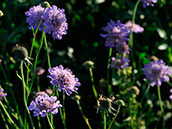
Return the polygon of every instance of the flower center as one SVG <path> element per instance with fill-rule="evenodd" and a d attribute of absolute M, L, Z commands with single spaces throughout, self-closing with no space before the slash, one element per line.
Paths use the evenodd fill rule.
<path fill-rule="evenodd" d="M 44 101 L 40 103 L 39 108 L 41 110 L 47 110 L 49 109 L 54 105 L 49 102 L 51 101 L 45 100 Z"/>
<path fill-rule="evenodd" d="M 161 67 L 160 66 L 155 64 L 152 69 L 151 71 L 154 75 L 159 76 L 159 75 L 161 72 Z"/>

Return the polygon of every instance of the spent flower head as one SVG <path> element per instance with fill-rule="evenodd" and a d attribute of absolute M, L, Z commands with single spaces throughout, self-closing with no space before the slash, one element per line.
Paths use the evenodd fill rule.
<path fill-rule="evenodd" d="M 29 29 L 36 29 L 41 19 L 42 14 L 43 16 L 44 9 L 45 8 L 41 7 L 41 5 L 36 5 L 38 6 L 34 6 L 29 9 L 29 11 L 25 12 L 26 17 L 27 15 L 26 22 L 30 25 Z M 40 26 L 39 27 L 39 31 L 43 31 L 44 25 L 44 20 L 42 20 Z M 46 9 L 45 10 L 46 12 Z"/>
<path fill-rule="evenodd" d="M 125 25 L 129 28 L 129 32 L 131 28 L 132 27 L 132 32 L 135 33 L 142 33 L 144 30 L 144 28 L 139 25 L 135 23 L 133 23 L 133 27 L 132 25 L 132 21 L 130 20 L 126 22 Z"/>
<path fill-rule="evenodd" d="M 52 36 L 54 40 L 56 39 L 60 39 L 58 40 L 62 39 L 62 35 L 68 34 L 67 33 L 68 25 L 66 21 L 67 21 L 66 16 L 64 13 L 65 11 L 64 9 L 56 8 L 58 7 L 54 5 L 52 6 L 46 10 L 46 11 L 42 17 L 43 19 L 43 21 L 45 21 L 44 25 L 46 26 L 45 31 L 45 33 L 51 34 L 52 32 Z"/>
<path fill-rule="evenodd" d="M 143 7 L 145 8 L 147 6 L 154 6 L 155 3 L 157 3 L 157 0 L 139 0 L 143 2 Z"/>
<path fill-rule="evenodd" d="M 120 57 L 116 60 L 114 56 L 113 58 L 112 56 L 111 61 L 110 67 L 113 68 L 114 66 L 115 59 L 116 61 L 115 68 L 117 69 L 121 69 L 119 68 L 123 69 L 124 67 L 128 68 L 129 66 L 129 64 L 130 60 L 128 58 L 124 57 Z"/>
<path fill-rule="evenodd" d="M 19 61 L 26 61 L 31 64 L 33 64 L 28 60 L 31 59 L 28 55 L 28 51 L 27 50 L 24 46 L 16 44 L 16 45 L 17 46 L 13 47 L 12 52 L 14 53 L 15 57 L 16 60 Z"/>
<path fill-rule="evenodd" d="M 76 75 L 73 75 L 72 71 L 70 69 L 66 68 L 65 70 L 61 64 L 58 68 L 58 66 L 51 68 L 48 69 L 49 73 L 51 74 L 47 76 L 48 78 L 53 79 L 49 82 L 53 85 L 56 86 L 56 85 L 58 86 L 58 90 L 61 92 L 63 90 L 65 90 L 66 94 L 69 95 L 73 93 L 71 92 L 75 92 L 77 93 L 78 88 L 76 87 L 78 87 L 82 84 L 78 81 L 80 80 L 74 76 Z"/>
<path fill-rule="evenodd" d="M 130 39 L 126 36 L 129 36 L 128 27 L 121 23 L 120 20 L 117 20 L 117 23 L 114 23 L 114 21 L 110 20 L 110 22 L 108 22 L 108 26 L 107 26 L 103 28 L 102 29 L 108 33 L 106 34 L 99 34 L 103 37 L 106 38 L 105 45 L 107 47 L 113 48 L 116 44 L 121 43 L 123 43 L 129 40 Z"/>
<path fill-rule="evenodd" d="M 149 64 L 145 64 L 144 69 L 143 67 L 144 75 L 146 75 L 146 79 L 149 80 L 150 80 L 151 84 L 151 86 L 154 86 L 156 83 L 158 86 L 162 86 L 161 85 L 164 80 L 164 82 L 168 82 L 169 80 L 169 75 L 171 75 L 172 73 L 170 70 L 169 66 L 165 65 L 166 64 L 162 61 L 164 60 L 159 59 L 161 60 L 157 60 L 154 62 L 150 62 Z"/>
<path fill-rule="evenodd" d="M 3 93 L 4 89 L 2 88 L 0 88 L 0 100 L 3 100 L 3 97 L 8 95 L 6 94 L 8 93 Z"/>
<path fill-rule="evenodd" d="M 48 114 L 47 113 L 57 114 L 58 112 L 58 108 L 61 108 L 62 106 L 59 101 L 58 101 L 56 96 L 50 96 L 44 92 L 38 92 L 36 96 L 35 100 L 34 100 L 31 102 L 29 107 L 28 108 L 31 112 L 33 109 L 33 113 L 35 117 L 39 115 L 42 117 L 44 117 Z"/>

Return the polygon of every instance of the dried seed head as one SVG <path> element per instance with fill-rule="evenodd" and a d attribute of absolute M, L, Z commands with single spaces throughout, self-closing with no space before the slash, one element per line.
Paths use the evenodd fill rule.
<path fill-rule="evenodd" d="M 50 6 L 50 4 L 46 1 L 45 1 L 41 3 L 41 7 L 45 8 L 49 8 Z"/>
<path fill-rule="evenodd" d="M 90 61 L 87 61 L 83 63 L 83 67 L 84 65 L 88 70 L 90 68 L 94 68 L 94 62 Z"/>

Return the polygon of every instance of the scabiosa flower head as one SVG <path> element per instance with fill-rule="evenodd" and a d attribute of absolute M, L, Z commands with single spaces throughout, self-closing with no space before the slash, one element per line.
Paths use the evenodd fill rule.
<path fill-rule="evenodd" d="M 122 43 L 119 43 L 115 45 L 116 50 L 117 48 L 118 53 L 127 54 L 131 53 L 129 52 L 130 50 L 129 46 L 126 44 L 126 42 Z"/>
<path fill-rule="evenodd" d="M 129 59 L 125 57 L 121 57 L 116 60 L 113 56 L 111 59 L 111 62 L 110 67 L 113 68 L 114 66 L 115 59 L 116 61 L 115 68 L 118 69 L 120 69 L 121 67 L 121 69 L 125 67 L 129 67 L 129 64 L 130 60 Z"/>
<path fill-rule="evenodd" d="M 172 100 L 172 96 L 171 94 L 169 98 Z M 170 89 L 170 93 L 172 93 L 172 89 Z"/>
<path fill-rule="evenodd" d="M 51 97 L 47 94 L 45 92 L 41 92 L 39 93 L 38 91 L 37 97 L 31 102 L 29 107 L 27 108 L 31 111 L 32 110 L 34 110 L 33 113 L 35 117 L 39 115 L 42 117 L 44 117 L 48 114 L 47 113 L 57 114 L 58 112 L 58 108 L 61 108 L 62 106 L 59 101 L 58 101 L 56 96 L 51 96 Z"/>
<path fill-rule="evenodd" d="M 28 57 L 28 52 L 26 48 L 24 46 L 16 44 L 16 45 L 12 50 L 13 54 L 14 52 L 15 58 L 17 61 L 26 61 L 31 64 L 33 64 L 28 60 L 32 58 Z"/>
<path fill-rule="evenodd" d="M 46 26 L 45 31 L 45 33 L 49 33 L 50 35 L 52 32 L 52 38 L 53 36 L 54 40 L 56 39 L 60 39 L 58 40 L 62 39 L 62 35 L 68 34 L 67 33 L 68 25 L 66 21 L 67 21 L 66 18 L 66 14 L 65 16 L 64 12 L 66 10 L 62 9 L 57 8 L 54 4 L 52 7 L 48 8 L 44 15 L 42 17 L 45 22 L 44 26 L 45 25 Z"/>
<path fill-rule="evenodd" d="M 132 32 L 135 33 L 142 33 L 144 30 L 144 28 L 137 24 L 133 23 L 133 28 L 132 25 L 132 21 L 130 20 L 124 24 L 129 28 L 129 33 L 132 26 Z"/>
<path fill-rule="evenodd" d="M 145 8 L 147 6 L 154 6 L 154 3 L 157 3 L 157 0 L 139 0 L 143 2 L 143 7 Z"/>
<path fill-rule="evenodd" d="M 106 112 L 113 113 L 112 110 L 114 111 L 116 110 L 112 107 L 113 99 L 114 101 L 115 97 L 110 98 L 112 99 L 105 97 L 104 97 L 101 95 L 99 99 L 97 101 L 97 114 L 99 110 L 99 109 L 105 111 Z"/>
<path fill-rule="evenodd" d="M 172 73 L 170 70 L 169 66 L 166 66 L 164 62 L 162 61 L 164 60 L 159 59 L 161 60 L 157 60 L 154 62 L 150 62 L 149 64 L 145 64 L 144 69 L 143 67 L 144 75 L 146 75 L 146 79 L 149 80 L 150 80 L 151 84 L 151 86 L 154 86 L 156 84 L 159 86 L 161 86 L 161 84 L 164 80 L 164 82 L 168 82 L 169 80 L 169 75 L 171 75 Z"/>
<path fill-rule="evenodd" d="M 29 9 L 29 11 L 25 12 L 26 16 L 27 16 L 26 21 L 30 26 L 29 29 L 36 29 L 41 19 L 42 14 L 43 16 L 44 9 L 45 8 L 41 7 L 41 5 L 36 5 L 38 6 L 34 6 Z M 42 31 L 44 27 L 44 22 L 42 19 L 40 26 L 39 27 L 39 31 Z"/>
<path fill-rule="evenodd" d="M 65 90 L 66 94 L 69 95 L 73 93 L 71 92 L 76 92 L 76 94 L 78 89 L 77 87 L 81 85 L 78 78 L 75 78 L 75 74 L 74 76 L 72 72 L 70 69 L 66 68 L 65 70 L 61 64 L 58 68 L 58 66 L 51 68 L 48 69 L 48 70 L 50 74 L 51 75 L 49 75 L 46 77 L 53 79 L 50 82 L 51 84 L 55 86 L 58 85 L 58 89 L 61 93 L 62 90 Z"/>
<path fill-rule="evenodd" d="M 3 93 L 4 89 L 2 87 L 0 90 L 0 100 L 3 100 L 3 97 L 8 95 L 6 94 L 8 93 Z"/>
<path fill-rule="evenodd" d="M 42 75 L 45 71 L 46 70 L 41 67 L 37 67 L 35 71 L 35 75 Z"/>
<path fill-rule="evenodd" d="M 115 44 L 122 43 L 123 43 L 129 40 L 130 39 L 126 37 L 129 35 L 129 34 L 127 26 L 126 26 L 120 22 L 120 20 L 117 21 L 117 23 L 114 23 L 114 21 L 110 20 L 111 21 L 107 24 L 109 25 L 103 28 L 101 28 L 109 34 L 99 34 L 103 37 L 106 38 L 105 45 L 106 47 L 110 47 L 111 48 L 115 46 Z"/>

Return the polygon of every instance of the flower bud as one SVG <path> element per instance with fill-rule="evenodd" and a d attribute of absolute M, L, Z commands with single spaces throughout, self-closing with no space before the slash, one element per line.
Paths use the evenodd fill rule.
<path fill-rule="evenodd" d="M 88 70 L 90 68 L 94 68 L 94 62 L 90 61 L 87 61 L 83 63 L 83 67 L 84 65 Z"/>

